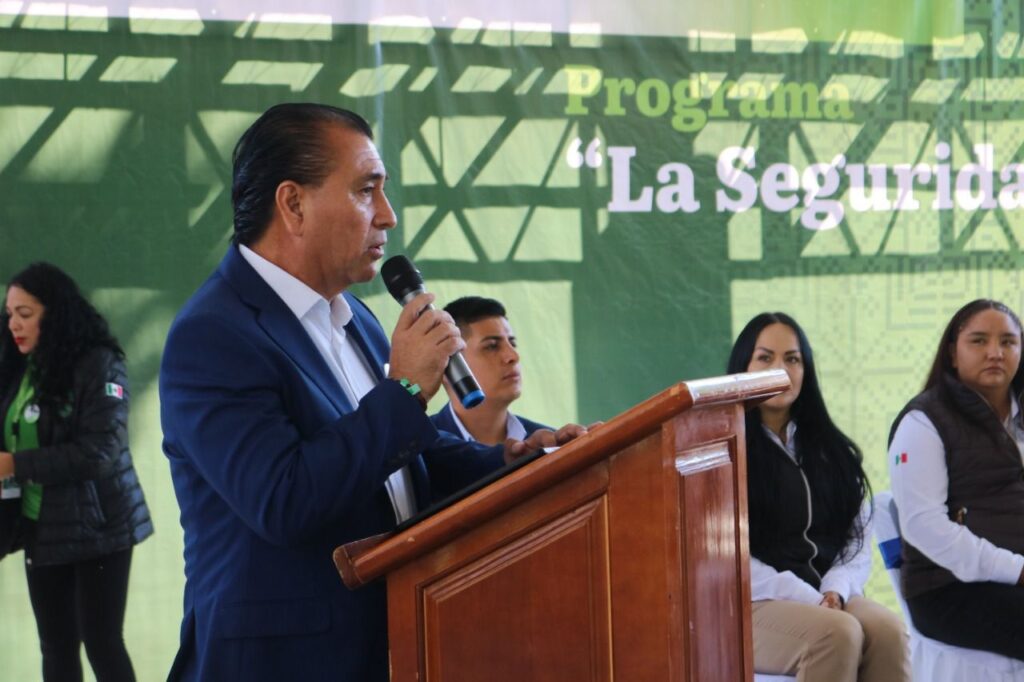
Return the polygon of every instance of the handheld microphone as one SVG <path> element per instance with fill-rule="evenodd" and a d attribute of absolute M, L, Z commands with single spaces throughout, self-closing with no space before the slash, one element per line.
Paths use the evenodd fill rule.
<path fill-rule="evenodd" d="M 389 293 L 403 306 L 418 295 L 426 292 L 422 276 L 409 259 L 404 256 L 398 255 L 390 258 L 382 264 L 381 274 Z M 484 400 L 485 396 L 460 351 L 451 356 L 444 373 L 463 407 L 468 409 L 477 406 Z"/>

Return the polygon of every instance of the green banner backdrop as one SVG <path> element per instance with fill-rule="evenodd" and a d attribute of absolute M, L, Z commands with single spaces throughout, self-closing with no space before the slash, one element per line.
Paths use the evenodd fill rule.
<path fill-rule="evenodd" d="M 668 3 L 663 0 L 577 10 L 569 2 L 544 5 L 559 21 L 538 20 L 530 2 L 511 16 L 378 17 L 355 23 L 321 15 L 286 16 L 211 9 L 151 11 L 0 2 L 0 279 L 38 258 L 53 261 L 73 274 L 112 323 L 130 358 L 133 452 L 158 530 L 135 554 L 125 634 L 141 680 L 163 679 L 176 648 L 183 578 L 177 509 L 160 443 L 156 378 L 165 333 L 177 309 L 222 258 L 230 231 L 230 152 L 239 135 L 262 110 L 279 101 L 314 100 L 356 109 L 372 121 L 391 176 L 388 192 L 400 216 L 388 250 L 412 256 L 442 300 L 473 292 L 503 299 L 520 339 L 526 382 L 519 412 L 550 423 L 606 419 L 675 381 L 721 374 L 734 334 L 757 311 L 787 310 L 805 326 L 814 345 L 829 406 L 840 425 L 864 448 L 875 490 L 888 488 L 884 445 L 891 418 L 921 384 L 943 322 L 961 303 L 980 295 L 1000 298 L 1020 311 L 1024 199 L 1021 5 L 1001 2 L 867 2 L 841 11 L 819 2 Z M 38 679 L 38 645 L 19 556 L 0 563 L 0 678 Z M 359 290 L 389 327 L 399 312 L 376 281 Z M 870 592 L 892 605 L 884 575 L 877 570 Z"/>

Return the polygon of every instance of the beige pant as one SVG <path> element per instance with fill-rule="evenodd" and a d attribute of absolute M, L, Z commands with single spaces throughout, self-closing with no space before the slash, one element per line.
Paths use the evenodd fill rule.
<path fill-rule="evenodd" d="M 754 668 L 757 672 L 796 675 L 798 682 L 909 682 L 911 678 L 907 633 L 900 618 L 881 605 L 862 597 L 852 597 L 842 611 L 790 601 L 759 601 L 752 604 Z"/>

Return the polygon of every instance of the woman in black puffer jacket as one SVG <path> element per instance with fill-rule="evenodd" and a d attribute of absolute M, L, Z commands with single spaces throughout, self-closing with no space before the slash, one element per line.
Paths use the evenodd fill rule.
<path fill-rule="evenodd" d="M 102 318 L 67 274 L 49 263 L 35 263 L 16 275 L 8 284 L 0 337 L 0 477 L 3 481 L 0 503 L 0 556 L 23 546 L 30 598 L 40 634 L 44 680 L 82 680 L 79 651 L 82 642 L 98 682 L 135 680 L 122 635 L 132 548 L 154 530 L 131 459 L 127 429 L 129 402 L 123 352 Z"/>

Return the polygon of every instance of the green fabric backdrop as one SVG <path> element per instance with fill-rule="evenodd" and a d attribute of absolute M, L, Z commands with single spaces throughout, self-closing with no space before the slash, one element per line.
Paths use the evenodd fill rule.
<path fill-rule="evenodd" d="M 732 337 L 751 315 L 764 310 L 787 310 L 804 325 L 816 350 L 824 392 L 836 420 L 863 447 L 875 490 L 888 488 L 884 444 L 890 420 L 923 380 L 941 326 L 953 310 L 973 296 L 994 296 L 1022 311 L 1019 161 L 1024 143 L 1021 6 L 1008 3 L 869 2 L 844 11 L 819 2 L 782 2 L 769 12 L 756 3 L 661 2 L 592 8 L 573 25 L 573 3 L 564 3 L 565 26 L 538 22 L 528 1 L 512 17 L 356 23 L 301 18 L 211 20 L 209 9 L 176 18 L 56 11 L 0 1 L 0 279 L 38 258 L 53 261 L 73 274 L 112 323 L 130 358 L 133 453 L 158 531 L 135 554 L 125 634 L 141 680 L 163 679 L 176 648 L 182 586 L 181 533 L 161 441 L 156 380 L 163 342 L 174 313 L 221 259 L 230 230 L 230 151 L 239 134 L 266 107 L 285 100 L 316 100 L 356 109 L 371 119 L 392 178 L 389 193 L 400 217 L 389 248 L 412 256 L 442 300 L 473 292 L 503 299 L 521 341 L 526 389 L 518 411 L 549 423 L 606 419 L 675 381 L 721 374 Z M 0 563 L 0 679 L 38 679 L 38 643 L 19 556 Z M 399 312 L 376 281 L 360 290 L 388 328 Z M 876 570 L 870 594 L 893 605 L 885 575 Z M 743 181 L 757 190 L 745 211 L 727 208 L 739 200 Z M 730 148 L 748 148 L 757 165 L 729 163 Z"/>

